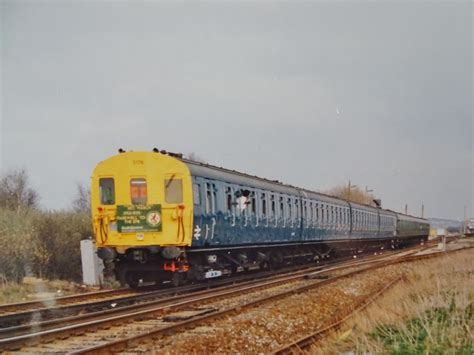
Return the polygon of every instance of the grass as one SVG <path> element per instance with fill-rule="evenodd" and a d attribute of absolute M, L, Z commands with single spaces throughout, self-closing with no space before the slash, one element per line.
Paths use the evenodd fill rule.
<path fill-rule="evenodd" d="M 321 354 L 351 352 L 357 354 L 373 353 L 372 354 L 474 354 L 474 252 L 467 250 L 450 256 L 404 265 L 406 279 L 396 286 L 363 312 L 357 315 L 339 332 L 324 340 L 313 345 L 309 352 Z"/>
<path fill-rule="evenodd" d="M 14 283 L 3 283 L 0 287 L 0 304 L 9 303 L 15 303 L 19 302 L 28 301 L 28 295 L 30 295 L 33 290 L 30 285 L 25 285 Z"/>
<path fill-rule="evenodd" d="M 0 304 L 32 301 L 42 299 L 48 299 L 54 297 L 58 297 L 85 292 L 97 291 L 98 287 L 88 287 L 72 282 L 61 280 L 46 280 L 31 278 L 28 283 L 22 283 L 8 282 L 4 280 L 0 282 Z"/>

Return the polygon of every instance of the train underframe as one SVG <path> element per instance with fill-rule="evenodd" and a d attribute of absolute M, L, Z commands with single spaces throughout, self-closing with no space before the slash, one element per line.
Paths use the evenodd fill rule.
<path fill-rule="evenodd" d="M 156 247 L 146 248 L 129 248 L 125 254 L 117 255 L 112 259 L 103 258 L 108 274 L 114 273 L 122 285 L 128 285 L 134 288 L 146 283 L 171 283 L 176 286 L 190 282 L 197 282 L 222 277 L 226 277 L 256 270 L 266 270 L 277 269 L 293 265 L 317 264 L 323 262 L 360 255 L 377 253 L 386 250 L 397 249 L 426 242 L 428 236 L 421 235 L 410 237 L 372 240 L 358 239 L 305 243 L 240 246 L 236 247 L 202 248 L 184 248 L 170 247 L 174 250 Z"/>

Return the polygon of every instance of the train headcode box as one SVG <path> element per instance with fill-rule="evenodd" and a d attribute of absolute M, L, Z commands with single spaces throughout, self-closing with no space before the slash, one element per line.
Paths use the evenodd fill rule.
<path fill-rule="evenodd" d="M 160 232 L 162 229 L 161 206 L 159 203 L 154 205 L 117 205 L 117 226 L 118 232 L 128 233 L 139 232 Z"/>

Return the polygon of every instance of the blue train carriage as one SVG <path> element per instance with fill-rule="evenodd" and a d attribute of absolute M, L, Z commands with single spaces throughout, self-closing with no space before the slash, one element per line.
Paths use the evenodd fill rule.
<path fill-rule="evenodd" d="M 200 279 L 232 272 L 257 268 L 278 267 L 292 263 L 313 261 L 348 254 L 354 254 L 390 246 L 394 247 L 397 217 L 396 213 L 369 206 L 347 202 L 337 198 L 225 169 L 183 160 L 189 168 L 192 178 L 194 222 L 192 244 L 187 251 L 187 256 L 191 266 L 189 277 Z"/>

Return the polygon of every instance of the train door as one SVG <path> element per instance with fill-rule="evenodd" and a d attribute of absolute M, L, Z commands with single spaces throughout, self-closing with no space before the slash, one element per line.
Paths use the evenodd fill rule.
<path fill-rule="evenodd" d="M 194 215 L 193 238 L 192 246 L 200 246 L 204 245 L 205 239 L 205 226 L 206 222 L 205 203 L 205 194 L 206 196 L 205 185 L 206 183 L 204 179 L 199 177 L 193 176 L 192 180 L 193 188 L 193 207 Z"/>
<path fill-rule="evenodd" d="M 204 228 L 203 232 L 204 238 L 204 245 L 209 245 L 213 244 L 213 240 L 215 236 L 216 227 L 217 221 L 217 210 L 216 206 L 217 198 L 217 189 L 216 185 L 213 181 L 209 180 L 205 180 L 204 189 L 205 194 L 204 197 Z"/>

